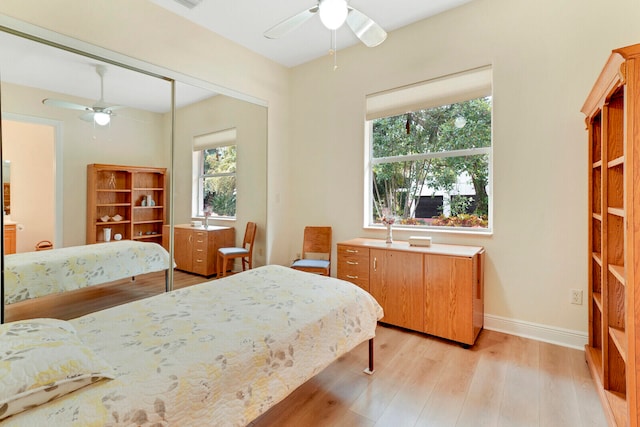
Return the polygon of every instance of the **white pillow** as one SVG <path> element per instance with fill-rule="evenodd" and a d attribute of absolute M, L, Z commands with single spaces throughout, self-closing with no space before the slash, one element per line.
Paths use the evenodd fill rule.
<path fill-rule="evenodd" d="M 45 403 L 104 378 L 114 379 L 113 368 L 80 341 L 74 328 L 67 322 L 55 319 L 30 319 L 0 325 L 0 420 L 35 406 Z"/>

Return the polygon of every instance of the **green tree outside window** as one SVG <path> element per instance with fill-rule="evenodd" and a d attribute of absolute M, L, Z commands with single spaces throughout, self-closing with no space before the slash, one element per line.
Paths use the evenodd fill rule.
<path fill-rule="evenodd" d="M 406 225 L 488 227 L 489 201 L 487 190 L 489 183 L 489 159 L 491 143 L 491 97 L 485 97 L 458 103 L 414 111 L 401 115 L 373 120 L 372 147 L 372 209 L 374 223 L 379 223 L 382 209 L 389 209 L 400 223 Z M 415 218 L 421 197 L 437 192 L 451 194 L 464 177 L 472 185 L 474 193 L 471 197 L 458 198 L 447 205 L 447 211 L 430 218 Z"/>
<path fill-rule="evenodd" d="M 236 202 L 237 198 L 236 179 L 236 145 L 231 145 L 212 148 L 203 150 L 203 172 L 201 176 L 201 182 L 203 190 L 203 204 L 201 208 L 203 212 L 209 212 L 214 216 L 220 216 L 235 217 L 236 213 Z"/>

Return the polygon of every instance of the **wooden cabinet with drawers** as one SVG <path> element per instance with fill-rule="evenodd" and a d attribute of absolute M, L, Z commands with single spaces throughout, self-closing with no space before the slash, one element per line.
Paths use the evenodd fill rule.
<path fill-rule="evenodd" d="M 17 228 L 16 224 L 4 224 L 4 245 L 5 255 L 12 254 L 16 254 L 17 236 L 16 234 Z"/>
<path fill-rule="evenodd" d="M 414 247 L 405 242 L 386 244 L 383 240 L 358 238 L 338 243 L 338 278 L 352 282 L 371 293 L 385 310 L 382 322 L 430 334 L 472 346 L 483 326 L 484 310 L 484 251 L 483 247 L 433 244 L 429 247 Z"/>
<path fill-rule="evenodd" d="M 174 225 L 174 259 L 177 269 L 205 276 L 209 276 L 217 274 L 216 261 L 217 252 L 220 247 L 230 247 L 235 246 L 235 229 L 230 227 L 210 226 L 206 229 L 203 227 L 192 227 L 188 224 L 184 225 Z M 163 246 L 169 251 L 169 244 L 168 240 L 169 232 L 169 226 L 165 226 L 165 230 L 163 234 Z"/>

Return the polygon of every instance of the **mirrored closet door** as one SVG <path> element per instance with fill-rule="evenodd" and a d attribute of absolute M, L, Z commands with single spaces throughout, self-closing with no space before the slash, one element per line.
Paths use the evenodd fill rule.
<path fill-rule="evenodd" d="M 3 275 L 3 321 L 37 317 L 71 318 L 115 305 L 208 280 L 213 278 L 171 269 L 111 281 L 74 285 L 79 276 L 109 276 L 101 266 L 83 267 L 73 264 L 87 262 L 64 251 L 88 253 L 101 244 L 114 241 L 155 242 L 165 248 L 173 261 L 174 225 L 201 219 L 202 211 L 197 202 L 196 153 L 193 141 L 204 135 L 234 129 L 236 137 L 237 165 L 234 215 L 211 219 L 210 224 L 234 228 L 236 241 L 241 240 L 247 220 L 259 224 L 253 265 L 264 265 L 266 257 L 266 194 L 267 108 L 259 102 L 249 102 L 213 84 L 153 66 L 147 68 L 139 61 L 89 46 L 85 51 L 71 50 L 54 34 L 51 40 L 37 38 L 13 28 L 0 27 L 0 81 L 2 132 L 4 230 Z M 67 279 L 41 290 L 20 268 L 21 263 L 32 264 L 41 258 L 50 258 L 59 252 L 67 262 Z M 51 273 L 61 273 L 60 268 L 49 267 Z M 96 164 L 102 172 L 93 175 Z"/>

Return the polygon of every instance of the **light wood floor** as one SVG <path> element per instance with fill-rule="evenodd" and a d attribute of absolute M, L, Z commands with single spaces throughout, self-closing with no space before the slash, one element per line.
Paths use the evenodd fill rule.
<path fill-rule="evenodd" d="M 334 427 L 385 426 L 512 426 L 516 427 L 537 426 L 606 426 L 603 411 L 581 351 L 486 330 L 482 331 L 475 346 L 466 350 L 455 343 L 380 324 L 375 341 L 375 373 L 371 377 L 362 372 L 367 365 L 368 355 L 367 342 L 361 345 L 294 391 L 290 396 L 252 423 L 252 427 L 281 426 L 329 426 Z M 164 273 L 138 277 L 134 286 L 128 279 L 111 285 L 98 286 L 9 306 L 5 313 L 7 321 L 32 317 L 54 317 L 69 319 L 97 310 L 164 292 Z M 175 289 L 211 279 L 176 271 Z"/>
<path fill-rule="evenodd" d="M 584 352 L 487 330 L 482 331 L 475 346 L 467 350 L 454 343 L 380 324 L 375 341 L 375 355 L 376 371 L 372 377 L 361 372 L 367 363 L 367 342 L 331 365 L 253 423 L 252 427 L 275 426 L 470 426 L 511 426 L 515 427 L 536 426 L 552 427 L 607 426 L 601 405 L 584 359 Z"/>
<path fill-rule="evenodd" d="M 134 281 L 126 279 L 67 292 L 63 294 L 50 295 L 5 306 L 5 322 L 38 317 L 50 317 L 67 320 L 110 307 L 159 294 L 165 292 L 165 276 L 164 271 L 137 276 Z M 174 288 L 177 289 L 207 281 L 213 279 L 174 270 Z"/>

